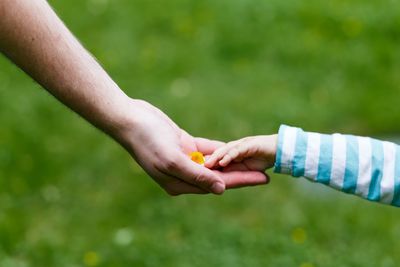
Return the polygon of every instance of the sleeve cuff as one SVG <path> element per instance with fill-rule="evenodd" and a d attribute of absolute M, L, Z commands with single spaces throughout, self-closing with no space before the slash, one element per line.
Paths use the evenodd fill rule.
<path fill-rule="evenodd" d="M 276 155 L 276 160 L 274 166 L 274 172 L 277 173 L 288 174 L 297 177 L 304 176 L 305 166 L 305 162 L 307 146 L 307 134 L 301 129 L 296 127 L 292 127 L 285 125 L 281 125 L 279 129 L 278 138 L 277 150 Z"/>

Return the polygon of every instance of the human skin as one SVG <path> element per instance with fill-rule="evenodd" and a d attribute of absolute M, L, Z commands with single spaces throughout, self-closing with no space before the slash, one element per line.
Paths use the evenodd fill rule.
<path fill-rule="evenodd" d="M 227 144 L 216 149 L 212 155 L 207 160 L 205 164 L 206 167 L 211 168 L 226 167 L 234 162 L 244 164 L 248 169 L 258 171 L 263 171 L 272 167 L 275 163 L 278 135 L 261 135 L 259 136 L 253 136 L 230 142 Z"/>
<path fill-rule="evenodd" d="M 0 0 L 0 51 L 29 75 L 60 101 L 121 144 L 153 179 L 170 195 L 176 195 L 188 193 L 209 193 L 222 194 L 226 188 L 265 184 L 268 179 L 264 173 L 250 170 L 243 164 L 233 164 L 221 170 L 210 170 L 191 161 L 186 154 L 192 151 L 199 151 L 208 156 L 224 143 L 206 139 L 193 137 L 179 127 L 159 109 L 144 101 L 130 98 L 124 93 L 99 64 L 84 48 L 57 16 L 45 0 Z"/>

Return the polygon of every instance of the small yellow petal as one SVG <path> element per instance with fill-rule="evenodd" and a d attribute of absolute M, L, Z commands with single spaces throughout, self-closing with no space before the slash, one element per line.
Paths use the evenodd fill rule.
<path fill-rule="evenodd" d="M 189 154 L 191 155 L 189 155 L 192 161 L 193 161 L 199 164 L 204 165 L 205 161 L 205 157 L 204 156 L 201 152 L 196 151 L 191 153 Z"/>

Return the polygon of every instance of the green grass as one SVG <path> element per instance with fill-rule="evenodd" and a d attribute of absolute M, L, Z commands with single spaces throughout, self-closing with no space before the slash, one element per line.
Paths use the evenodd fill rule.
<path fill-rule="evenodd" d="M 273 175 L 271 185 L 230 191 L 223 196 L 193 196 L 169 197 L 153 182 L 143 172 L 120 147 L 60 104 L 5 59 L 0 59 L 0 267 L 77 266 L 219 266 L 299 266 L 303 267 L 332 266 L 397 266 L 399 261 L 398 242 L 400 238 L 399 211 L 392 207 L 375 204 L 310 183 L 302 179 Z M 69 27 L 104 66 L 116 81 L 130 96 L 144 99 L 160 107 L 180 125 L 195 135 L 228 140 L 256 134 L 274 133 L 282 122 L 310 130 L 326 132 L 341 132 L 378 137 L 397 136 L 400 132 L 398 101 L 400 93 L 400 3 L 387 0 L 360 1 L 240 0 L 203 1 L 173 0 L 168 1 L 126 0 L 53 1 L 52 4 Z"/>

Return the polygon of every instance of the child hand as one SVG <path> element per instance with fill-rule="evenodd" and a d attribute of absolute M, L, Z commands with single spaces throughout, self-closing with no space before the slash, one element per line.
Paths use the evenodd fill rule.
<path fill-rule="evenodd" d="M 258 136 L 248 137 L 235 141 L 229 143 L 216 150 L 206 161 L 205 166 L 209 168 L 226 167 L 232 162 L 242 162 L 251 170 L 263 171 L 273 166 L 275 162 L 275 158 L 277 143 L 277 135 L 270 135 L 268 136 Z"/>

